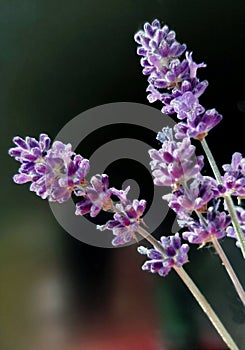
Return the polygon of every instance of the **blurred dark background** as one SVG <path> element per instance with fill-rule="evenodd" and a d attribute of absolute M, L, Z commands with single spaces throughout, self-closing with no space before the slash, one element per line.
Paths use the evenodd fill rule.
<path fill-rule="evenodd" d="M 226 349 L 208 320 L 180 280 L 173 272 L 165 279 L 141 272 L 142 257 L 137 255 L 135 246 L 113 250 L 91 247 L 78 241 L 63 230 L 55 220 L 47 203 L 28 191 L 26 186 L 17 186 L 12 181 L 12 176 L 17 170 L 17 163 L 7 155 L 14 135 L 39 137 L 40 132 L 46 132 L 53 138 L 68 121 L 83 111 L 102 104 L 122 101 L 148 104 L 145 90 L 147 85 L 146 78 L 142 75 L 133 35 L 147 22 L 157 18 L 176 31 L 178 41 L 186 43 L 196 62 L 205 62 L 208 68 L 200 70 L 199 77 L 209 80 L 209 86 L 200 101 L 207 109 L 216 108 L 224 117 L 222 123 L 210 133 L 208 140 L 219 166 L 229 162 L 233 151 L 244 152 L 244 128 L 242 124 L 245 113 L 245 25 L 245 2 L 236 0 L 230 1 L 133 0 L 101 1 L 76 0 L 72 1 L 42 0 L 0 0 L 0 92 L 2 171 L 1 196 L 0 269 L 0 350 L 57 350 L 89 350 L 116 349 L 123 350 L 206 349 L 219 350 Z M 222 267 L 212 250 L 205 248 L 199 251 L 193 248 L 190 255 L 191 261 L 186 268 L 215 308 L 241 349 L 245 347 L 245 326 L 240 304 Z M 245 282 L 242 272 L 242 258 L 232 240 L 224 240 L 223 245 L 241 281 Z"/>

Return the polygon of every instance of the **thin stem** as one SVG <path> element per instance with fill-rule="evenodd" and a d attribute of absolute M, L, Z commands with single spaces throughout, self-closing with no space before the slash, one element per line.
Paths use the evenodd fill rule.
<path fill-rule="evenodd" d="M 242 286 L 235 273 L 227 257 L 217 239 L 218 238 L 213 237 L 212 239 L 212 243 L 216 251 L 220 257 L 225 268 L 230 277 L 239 296 L 244 306 L 245 304 L 245 293 Z"/>
<path fill-rule="evenodd" d="M 165 254 L 163 247 L 158 240 L 157 240 L 149 233 L 143 228 L 140 225 L 138 228 L 138 233 L 150 243 L 159 251 L 164 254 Z"/>
<path fill-rule="evenodd" d="M 231 217 L 232 223 L 238 239 L 241 249 L 242 254 L 245 260 L 245 242 L 242 230 L 241 229 L 235 209 L 233 202 L 230 196 L 231 195 L 224 195 L 224 199 Z M 222 179 L 221 175 L 214 158 L 205 138 L 201 141 L 201 143 L 206 155 L 214 174 L 218 184 L 222 184 Z"/>
<path fill-rule="evenodd" d="M 207 143 L 205 137 L 201 142 L 201 143 L 206 155 L 212 169 L 216 179 L 219 184 L 222 184 L 222 178 L 219 170 L 217 166 L 216 162 L 210 149 Z"/>
<path fill-rule="evenodd" d="M 230 214 L 233 225 L 234 228 L 237 235 L 238 242 L 240 243 L 241 250 L 244 258 L 245 260 L 245 241 L 244 236 L 237 218 L 237 214 L 235 210 L 233 202 L 230 196 L 226 195 L 224 197 L 225 203 L 226 201 L 227 208 Z"/>
<path fill-rule="evenodd" d="M 196 214 L 200 220 L 203 224 L 206 229 L 207 227 L 207 222 L 203 215 L 199 212 L 197 211 L 195 211 Z"/>
<path fill-rule="evenodd" d="M 183 268 L 174 267 L 175 270 L 179 276 L 186 285 L 193 295 L 205 313 L 208 317 L 219 334 L 228 347 L 232 350 L 239 350 L 239 349 L 230 335 L 216 314 L 206 299 L 195 284 L 190 277 Z"/>
<path fill-rule="evenodd" d="M 228 274 L 231 279 L 236 290 L 243 304 L 244 306 L 245 304 L 245 293 L 241 284 L 231 265 L 229 260 L 226 255 L 224 251 L 219 243 L 218 239 L 214 236 L 212 236 L 212 240 L 211 241 L 225 268 Z M 196 213 L 203 224 L 206 228 L 206 221 L 202 214 L 198 212 L 196 212 Z"/>
<path fill-rule="evenodd" d="M 226 344 L 231 350 L 239 350 L 237 346 L 224 326 L 214 311 L 193 281 L 183 268 L 173 267 L 182 280 L 186 285 L 193 295 L 205 313 L 208 317 L 215 328 L 220 335 L 223 340 Z M 139 226 L 138 232 L 141 236 L 147 240 L 159 251 L 165 255 L 164 247 L 150 234 L 143 228 Z"/>

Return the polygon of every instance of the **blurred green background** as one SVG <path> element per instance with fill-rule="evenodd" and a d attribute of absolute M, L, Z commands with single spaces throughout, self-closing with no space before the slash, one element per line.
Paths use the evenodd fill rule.
<path fill-rule="evenodd" d="M 145 90 L 147 85 L 146 78 L 142 76 L 133 36 L 146 22 L 158 18 L 176 31 L 178 41 L 186 43 L 197 62 L 205 61 L 207 68 L 200 71 L 200 77 L 208 80 L 210 84 L 202 98 L 202 104 L 207 108 L 216 108 L 224 117 L 224 121 L 209 135 L 209 141 L 219 165 L 229 162 L 233 151 L 244 152 L 244 129 L 242 125 L 245 111 L 245 24 L 245 1 L 135 0 L 98 1 L 78 0 L 73 1 L 53 0 L 0 0 L 0 69 L 1 151 L 2 157 L 0 259 L 0 350 L 47 350 L 66 349 L 96 350 L 107 349 L 158 350 L 156 343 L 160 342 L 160 349 L 225 349 L 208 320 L 174 273 L 165 279 L 141 273 L 140 267 L 143 260 L 136 255 L 135 247 L 113 251 L 86 246 L 63 231 L 53 216 L 47 203 L 28 191 L 26 186 L 17 186 L 11 180 L 19 165 L 6 154 L 15 135 L 37 137 L 40 132 L 46 132 L 53 138 L 68 121 L 83 111 L 105 103 L 128 101 L 148 104 Z M 229 280 L 215 255 L 208 248 L 197 252 L 194 247 L 191 253 L 191 262 L 186 268 L 215 308 L 242 350 L 245 346 L 244 315 Z M 242 272 L 242 259 L 232 240 L 222 243 L 241 281 L 245 282 Z M 143 346 L 141 340 L 149 333 L 150 341 L 144 340 Z M 128 335 L 131 347 L 124 342 Z"/>

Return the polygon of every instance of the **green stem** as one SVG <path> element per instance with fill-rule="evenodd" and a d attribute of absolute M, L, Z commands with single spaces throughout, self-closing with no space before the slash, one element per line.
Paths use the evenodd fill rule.
<path fill-rule="evenodd" d="M 228 347 L 229 349 L 234 350 L 240 350 L 239 349 L 230 335 L 216 314 L 206 299 L 195 284 L 190 277 L 183 268 L 174 267 L 175 270 L 179 276 L 186 285 L 193 295 L 201 307 L 204 312 L 208 317 L 219 334 Z"/>
<path fill-rule="evenodd" d="M 235 209 L 233 202 L 230 196 L 230 195 L 227 194 L 223 196 L 226 203 L 229 213 L 231 217 L 232 223 L 237 236 L 238 241 L 240 245 L 242 254 L 244 259 L 245 259 L 245 241 L 243 233 L 241 229 Z M 222 184 L 222 179 L 221 175 L 211 151 L 205 139 L 205 137 L 201 142 L 201 143 L 206 155 L 214 174 L 218 184 Z"/>
<path fill-rule="evenodd" d="M 179 276 L 186 285 L 197 301 L 202 309 L 210 320 L 213 325 L 223 340 L 230 350 L 239 350 L 239 349 L 230 335 L 206 299 L 192 280 L 182 267 L 173 267 Z M 138 233 L 156 248 L 160 252 L 165 255 L 164 249 L 160 242 L 157 240 L 143 228 L 139 226 Z"/>
<path fill-rule="evenodd" d="M 140 225 L 138 228 L 138 233 L 150 243 L 151 243 L 151 245 L 163 254 L 165 255 L 165 251 L 164 251 L 163 247 L 159 241 L 157 240 L 149 233 L 143 228 Z"/>
<path fill-rule="evenodd" d="M 216 179 L 219 184 L 222 184 L 222 178 L 219 170 L 217 166 L 216 162 L 208 145 L 205 138 L 201 141 L 201 143 L 206 155 L 212 169 Z"/>
<path fill-rule="evenodd" d="M 225 268 L 230 277 L 239 296 L 244 306 L 245 304 L 245 293 L 242 286 L 235 273 L 227 257 L 217 239 L 218 238 L 213 237 L 212 239 L 212 243 L 216 251 L 220 257 Z"/>

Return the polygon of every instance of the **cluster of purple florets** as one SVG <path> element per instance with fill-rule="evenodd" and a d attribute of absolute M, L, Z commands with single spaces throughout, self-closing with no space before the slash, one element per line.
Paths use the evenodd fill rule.
<path fill-rule="evenodd" d="M 50 138 L 45 134 L 41 134 L 38 140 L 29 136 L 24 139 L 16 136 L 13 140 L 16 147 L 9 149 L 9 155 L 15 158 L 20 164 L 19 173 L 13 176 L 14 181 L 18 184 L 30 183 L 30 190 L 35 192 L 39 196 L 52 202 L 63 203 L 70 199 L 73 194 L 80 198 L 76 205 L 75 215 L 83 215 L 88 214 L 92 217 L 97 216 L 101 210 L 114 212 L 113 219 L 102 225 L 97 225 L 97 229 L 102 231 L 107 230 L 111 230 L 114 237 L 111 243 L 115 246 L 125 245 L 133 240 L 137 240 L 136 234 L 143 221 L 142 217 L 146 208 L 146 200 L 136 200 L 131 201 L 126 197 L 131 187 L 127 187 L 124 191 L 109 186 L 109 177 L 105 174 L 97 174 L 91 177 L 90 182 L 86 178 L 90 169 L 89 160 L 73 152 L 71 144 L 65 144 L 60 141 L 56 141 L 52 144 Z M 179 236 L 176 235 L 171 238 L 162 237 L 161 243 L 166 251 L 166 256 L 162 255 L 162 266 L 158 273 L 165 276 L 173 266 L 179 267 L 189 260 L 187 256 L 188 248 L 187 244 L 181 245 Z M 149 256 L 153 256 L 153 250 L 157 255 L 157 249 L 153 249 Z M 116 197 L 118 201 L 114 203 L 111 196 Z M 156 263 L 152 262 L 152 266 L 156 267 Z M 176 157 L 181 156 L 177 151 Z M 186 167 L 191 168 L 188 162 Z M 190 173 L 194 172 L 190 169 Z"/>
<path fill-rule="evenodd" d="M 224 173 L 221 177 L 222 181 L 218 182 L 210 176 L 204 176 L 201 172 L 204 165 L 204 156 L 195 156 L 196 147 L 191 142 L 192 138 L 203 142 L 209 131 L 213 128 L 222 120 L 222 116 L 214 109 L 206 110 L 198 101 L 208 85 L 207 80 L 201 81 L 197 75 L 198 68 L 207 67 L 204 63 L 197 64 L 193 61 L 192 52 L 186 52 L 186 44 L 180 44 L 176 39 L 175 32 L 169 29 L 166 25 L 162 26 L 157 19 L 150 23 L 145 23 L 144 28 L 135 34 L 135 40 L 138 45 L 137 52 L 142 57 L 140 61 L 143 70 L 143 74 L 148 76 L 147 97 L 150 103 L 157 101 L 162 102 L 162 112 L 169 115 L 175 114 L 178 122 L 173 129 L 166 127 L 158 133 L 157 138 L 162 144 L 161 149 L 151 149 L 149 153 L 151 160 L 150 164 L 155 186 L 170 186 L 171 192 L 162 198 L 167 201 L 170 208 L 176 213 L 179 224 L 182 230 L 182 238 L 190 243 L 202 246 L 214 239 L 220 239 L 226 236 L 237 239 L 236 234 L 231 224 L 231 218 L 225 206 L 221 204 L 221 198 L 227 195 L 238 197 L 238 199 L 245 198 L 245 158 L 239 153 L 233 154 L 231 163 L 223 166 Z M 143 264 L 143 269 L 153 272 L 157 272 L 161 275 L 168 273 L 168 262 L 171 258 L 168 253 L 164 256 L 158 251 L 141 247 L 140 252 L 146 254 L 151 260 Z M 237 205 L 236 209 L 240 225 L 245 236 L 245 211 Z M 160 243 L 165 247 L 166 243 L 165 239 Z M 169 242 L 174 239 L 173 235 Z M 183 252 L 187 252 L 186 247 Z"/>
<path fill-rule="evenodd" d="M 21 163 L 18 174 L 15 175 L 13 179 L 18 184 L 30 183 L 30 190 L 35 192 L 39 196 L 44 199 L 48 199 L 49 201 L 61 203 L 67 201 L 71 196 L 72 192 L 78 188 L 82 187 L 85 177 L 89 170 L 89 161 L 81 156 L 76 154 L 72 151 L 71 144 L 66 145 L 59 141 L 55 141 L 51 147 L 51 139 L 45 134 L 41 134 L 38 141 L 32 137 L 26 137 L 25 140 L 20 137 L 15 137 L 13 140 L 16 146 L 16 147 L 9 149 L 9 155 L 13 157 Z"/>
<path fill-rule="evenodd" d="M 62 203 L 70 199 L 73 194 L 80 198 L 76 205 L 75 215 L 81 215 L 90 214 L 91 217 L 95 217 L 99 214 L 101 210 L 115 212 L 114 218 L 104 225 L 97 227 L 102 231 L 106 229 L 112 230 L 114 237 L 112 244 L 116 246 L 126 244 L 134 238 L 139 226 L 146 207 L 146 201 L 142 200 L 135 200 L 132 202 L 126 197 L 130 187 L 125 190 L 119 190 L 113 187 L 109 188 L 109 177 L 105 174 L 93 175 L 89 182 L 86 178 L 90 167 L 88 158 L 86 159 L 72 151 L 72 146 L 56 140 L 52 145 L 50 138 L 45 134 L 41 134 L 38 140 L 27 136 L 25 140 L 20 137 L 13 138 L 16 147 L 9 149 L 9 155 L 13 157 L 21 164 L 18 174 L 14 175 L 13 180 L 18 184 L 30 183 L 30 190 L 35 192 L 39 196 L 52 202 Z M 111 198 L 112 194 L 118 199 L 119 203 L 114 204 Z"/>
<path fill-rule="evenodd" d="M 175 127 L 176 138 L 182 139 L 186 136 L 201 139 L 206 136 L 209 131 L 221 121 L 222 117 L 215 109 L 206 110 L 199 102 L 199 98 L 204 92 L 209 83 L 205 80 L 201 82 L 197 76 L 197 69 L 207 66 L 203 63 L 198 64 L 193 61 L 192 52 L 186 52 L 186 45 L 178 42 L 174 31 L 170 30 L 167 25 L 161 26 L 160 22 L 156 19 L 151 23 L 145 23 L 144 29 L 136 33 L 135 40 L 139 45 L 137 52 L 142 57 L 140 62 L 143 69 L 143 74 L 148 76 L 148 83 L 147 92 L 149 92 L 148 99 L 151 103 L 158 100 L 163 103 L 162 112 L 169 115 L 175 113 L 180 122 Z M 180 58 L 185 52 L 185 58 Z"/>
<path fill-rule="evenodd" d="M 181 243 L 181 239 L 178 232 L 174 235 L 170 236 L 165 236 L 161 237 L 160 242 L 162 249 L 161 251 L 155 248 L 149 249 L 142 246 L 138 247 L 138 253 L 145 255 L 150 259 L 143 264 L 142 269 L 153 273 L 157 273 L 161 276 L 166 276 L 170 271 L 172 267 L 180 267 L 188 261 L 188 257 L 189 245 Z"/>
<path fill-rule="evenodd" d="M 175 33 L 166 26 L 161 27 L 159 20 L 154 20 L 151 24 L 145 23 L 144 28 L 135 35 L 135 40 L 139 45 L 137 51 L 141 58 L 143 74 L 148 76 L 148 101 L 153 102 L 159 100 L 163 103 L 162 112 L 171 115 L 175 113 L 179 121 L 173 129 L 165 128 L 157 134 L 157 138 L 162 144 L 160 149 L 150 149 L 149 154 L 151 159 L 150 164 L 155 185 L 169 187 L 172 191 L 163 197 L 177 216 L 182 231 L 182 238 L 190 243 L 202 246 L 214 239 L 220 239 L 226 236 L 237 239 L 236 234 L 231 224 L 231 219 L 225 207 L 221 208 L 221 198 L 227 195 L 240 198 L 245 198 L 245 158 L 239 153 L 233 154 L 231 163 L 223 166 L 222 182 L 201 173 L 204 165 L 204 156 L 195 156 L 196 147 L 191 143 L 191 137 L 203 142 L 209 131 L 221 121 L 222 117 L 215 109 L 205 110 L 198 100 L 208 85 L 207 81 L 200 81 L 197 75 L 198 68 L 207 67 L 204 63 L 197 64 L 193 60 L 191 52 L 186 52 L 186 45 L 178 43 Z M 97 174 L 86 180 L 90 167 L 89 160 L 74 152 L 71 145 L 56 140 L 52 145 L 50 138 L 45 134 L 41 134 L 38 140 L 31 137 L 13 139 L 15 146 L 9 150 L 9 155 L 15 158 L 20 164 L 19 172 L 13 178 L 17 184 L 30 183 L 30 189 L 42 198 L 54 202 L 62 203 L 69 200 L 73 194 L 78 197 L 75 214 L 82 215 L 88 214 L 95 218 L 102 210 L 113 212 L 113 219 L 102 225 L 96 226 L 100 231 L 111 230 L 114 236 L 112 243 L 115 246 L 123 245 L 137 239 L 136 234 L 140 229 L 146 207 L 146 201 L 137 199 L 130 201 L 127 197 L 129 189 L 121 190 L 109 186 L 109 177 L 105 174 Z M 178 268 L 188 261 L 189 244 L 182 244 L 180 233 L 170 236 L 163 236 L 152 249 L 139 246 L 138 251 L 151 259 L 144 263 L 143 269 L 165 277 L 173 267 Z M 236 207 L 239 223 L 245 236 L 245 210 L 238 206 Z M 112 196 L 117 197 L 117 202 L 113 203 Z M 184 59 L 180 57 L 185 53 Z"/>

